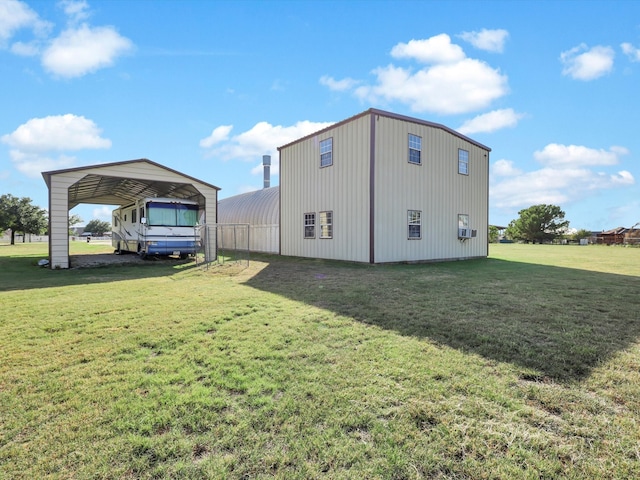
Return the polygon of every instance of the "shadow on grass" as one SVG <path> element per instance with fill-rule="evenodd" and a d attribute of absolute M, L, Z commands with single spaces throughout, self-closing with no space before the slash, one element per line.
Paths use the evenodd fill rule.
<path fill-rule="evenodd" d="M 381 266 L 358 265 L 307 259 L 274 258 L 268 266 L 247 282 L 249 286 L 322 308 L 373 326 L 422 339 L 501 362 L 509 362 L 522 368 L 521 376 L 526 379 L 540 380 L 547 378 L 565 382 L 578 381 L 588 375 L 592 369 L 640 338 L 640 277 L 635 277 L 490 259 L 434 264 Z"/>
<path fill-rule="evenodd" d="M 131 256 L 131 262 L 120 261 L 116 264 L 91 264 L 91 258 L 99 256 L 94 254 L 80 255 L 71 255 L 72 265 L 82 263 L 84 267 L 59 270 L 53 270 L 47 267 L 38 267 L 38 261 L 44 257 L 41 255 L 0 255 L 0 291 L 22 290 L 40 288 L 46 288 L 85 284 L 106 283 L 116 281 L 169 276 L 188 269 L 198 267 L 193 260 L 161 259 L 151 259 L 138 262 L 136 256 Z"/>

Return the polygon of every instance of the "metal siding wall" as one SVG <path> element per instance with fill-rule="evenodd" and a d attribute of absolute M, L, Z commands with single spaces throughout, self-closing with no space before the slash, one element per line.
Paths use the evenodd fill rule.
<path fill-rule="evenodd" d="M 369 229 L 369 116 L 365 115 L 318 135 L 281 149 L 280 174 L 281 182 L 281 254 L 286 255 L 368 262 Z M 333 137 L 333 166 L 320 168 L 319 141 Z M 320 239 L 319 216 L 320 211 L 333 211 L 333 239 Z M 316 212 L 316 239 L 303 239 L 304 213 Z"/>
<path fill-rule="evenodd" d="M 486 151 L 462 139 L 437 128 L 379 116 L 376 122 L 376 163 L 375 262 L 436 260 L 487 256 L 488 156 Z M 422 240 L 407 240 L 407 210 L 422 210 Z M 408 164 L 408 133 L 422 136 L 422 166 Z M 471 228 L 477 229 L 477 237 L 461 243 L 457 238 L 458 214 L 469 214 Z M 469 151 L 469 175 L 458 175 L 458 147 Z"/>

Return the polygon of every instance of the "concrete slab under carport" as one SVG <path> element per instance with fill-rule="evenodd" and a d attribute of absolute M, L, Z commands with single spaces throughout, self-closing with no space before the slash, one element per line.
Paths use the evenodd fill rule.
<path fill-rule="evenodd" d="M 145 197 L 169 197 L 196 200 L 204 211 L 204 223 L 217 223 L 217 198 L 220 188 L 159 164 L 147 159 L 140 159 L 45 172 L 41 172 L 49 189 L 49 255 L 50 267 L 54 269 L 70 269 L 68 215 L 70 210 L 80 204 L 118 205 L 123 206 Z M 215 251 L 215 236 L 210 236 L 212 245 L 208 245 L 208 251 Z"/>

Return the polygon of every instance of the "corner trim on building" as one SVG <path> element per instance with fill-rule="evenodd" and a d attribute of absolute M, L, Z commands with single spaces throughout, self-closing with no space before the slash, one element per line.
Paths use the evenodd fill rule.
<path fill-rule="evenodd" d="M 375 262 L 375 148 L 376 120 L 377 114 L 371 111 L 370 116 L 370 146 L 369 187 L 369 263 L 374 264 Z"/>

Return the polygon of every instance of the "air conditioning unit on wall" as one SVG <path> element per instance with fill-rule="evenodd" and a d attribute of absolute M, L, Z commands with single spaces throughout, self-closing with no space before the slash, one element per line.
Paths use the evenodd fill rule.
<path fill-rule="evenodd" d="M 458 237 L 459 238 L 471 238 L 472 233 L 471 229 L 465 228 L 459 228 Z"/>

